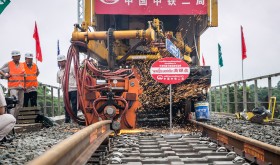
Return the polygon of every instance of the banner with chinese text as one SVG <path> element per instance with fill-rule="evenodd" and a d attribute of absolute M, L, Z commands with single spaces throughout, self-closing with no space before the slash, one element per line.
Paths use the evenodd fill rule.
<path fill-rule="evenodd" d="M 207 14 L 207 0 L 95 0 L 95 13 L 98 14 L 111 14 L 132 15 L 203 15 Z"/>

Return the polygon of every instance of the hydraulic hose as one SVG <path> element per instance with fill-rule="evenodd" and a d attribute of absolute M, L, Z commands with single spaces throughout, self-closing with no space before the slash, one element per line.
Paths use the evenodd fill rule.
<path fill-rule="evenodd" d="M 82 124 L 86 123 L 85 122 L 85 120 L 80 118 L 77 115 L 76 117 L 70 105 L 69 94 L 68 96 L 69 86 L 69 77 L 70 69 L 72 61 L 72 57 L 74 60 L 74 65 L 75 75 L 77 75 L 78 67 L 77 62 L 78 54 L 76 49 L 74 45 L 72 44 L 69 49 L 68 51 L 67 58 L 68 59 L 66 62 L 65 71 L 63 81 L 63 87 L 64 101 L 66 109 L 66 110 L 71 118 L 76 122 Z M 76 78 L 77 86 L 78 88 L 79 80 L 78 82 Z"/>
<path fill-rule="evenodd" d="M 86 91 L 98 91 L 96 92 L 105 91 L 109 91 L 112 86 L 108 83 L 98 85 L 92 80 L 97 79 L 103 79 L 107 80 L 112 79 L 116 79 L 120 80 L 129 78 L 134 75 L 131 69 L 119 69 L 115 71 L 105 70 L 100 70 L 88 59 L 83 60 L 82 66 L 80 63 L 79 54 L 79 49 L 87 49 L 87 44 L 79 41 L 74 41 L 71 45 L 68 50 L 64 76 L 63 79 L 63 87 L 64 101 L 66 110 L 71 118 L 76 122 L 83 124 L 89 125 L 93 123 L 94 116 L 100 118 L 100 114 L 96 110 L 97 103 L 103 100 L 105 101 L 109 99 L 105 96 L 98 97 L 93 101 L 89 101 L 85 100 Z M 72 63 L 74 65 L 74 69 L 77 86 L 78 100 L 78 110 L 82 110 L 84 114 L 88 113 L 87 109 L 89 108 L 93 111 L 92 113 L 92 117 L 90 118 L 85 115 L 85 120 L 75 115 L 70 105 L 69 94 L 68 96 L 69 88 L 68 90 L 69 82 L 69 75 Z M 121 119 L 128 110 L 128 105 L 127 101 L 123 98 L 115 95 L 114 100 L 123 102 L 125 107 L 120 117 Z M 132 127 L 128 123 L 124 116 L 125 123 L 128 127 Z"/>

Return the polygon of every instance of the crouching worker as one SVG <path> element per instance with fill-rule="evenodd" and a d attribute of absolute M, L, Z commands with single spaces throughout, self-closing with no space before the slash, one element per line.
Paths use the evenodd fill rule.
<path fill-rule="evenodd" d="M 6 103 L 3 91 L 1 85 L 0 87 L 0 141 L 3 141 L 7 134 L 14 128 L 16 121 L 15 117 L 13 115 L 9 114 L 5 114 L 5 109 Z"/>

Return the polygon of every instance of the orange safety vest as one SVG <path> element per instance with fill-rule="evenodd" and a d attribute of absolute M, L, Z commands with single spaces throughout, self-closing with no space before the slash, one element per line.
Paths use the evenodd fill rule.
<path fill-rule="evenodd" d="M 37 87 L 38 87 L 37 74 L 37 65 L 34 63 L 33 63 L 31 68 L 28 67 L 26 63 L 24 63 L 24 66 L 26 75 L 25 84 L 26 82 L 25 86 L 26 88 Z"/>
<path fill-rule="evenodd" d="M 9 78 L 8 79 L 8 88 L 17 88 L 19 87 L 24 88 L 24 76 L 25 72 L 24 65 L 23 63 L 19 63 L 18 67 L 14 62 L 15 61 L 11 61 L 8 63 L 9 73 L 11 77 Z"/>

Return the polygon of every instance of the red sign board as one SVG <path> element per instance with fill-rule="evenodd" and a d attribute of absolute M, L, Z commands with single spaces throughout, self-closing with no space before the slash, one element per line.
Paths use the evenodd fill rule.
<path fill-rule="evenodd" d="M 132 15 L 203 15 L 207 14 L 207 0 L 95 0 L 95 10 L 96 14 L 111 14 Z"/>
<path fill-rule="evenodd" d="M 187 79 L 190 73 L 190 68 L 188 64 L 184 61 L 178 58 L 168 57 L 166 58 L 164 58 L 160 59 L 153 63 L 152 67 L 150 69 L 151 76 L 157 81 L 161 83 L 168 84 L 175 84 L 180 83 L 186 79 Z"/>

